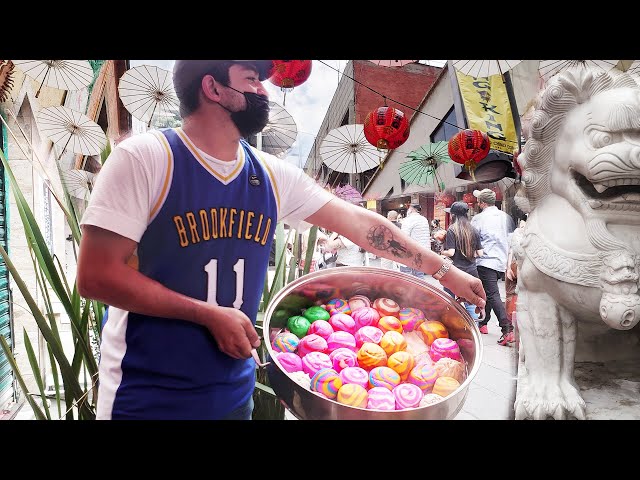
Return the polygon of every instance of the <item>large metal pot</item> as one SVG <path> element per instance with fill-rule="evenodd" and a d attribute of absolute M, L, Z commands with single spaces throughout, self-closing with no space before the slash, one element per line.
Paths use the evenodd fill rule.
<path fill-rule="evenodd" d="M 264 333 L 268 332 L 270 340 L 266 346 L 271 362 L 266 368 L 270 384 L 278 397 L 289 410 L 299 419 L 325 420 L 330 419 L 360 419 L 364 420 L 385 419 L 401 420 L 408 419 L 450 419 L 456 416 L 463 406 L 470 385 L 480 366 L 482 354 L 482 343 L 478 328 L 465 309 L 445 292 L 411 275 L 396 271 L 373 267 L 338 267 L 319 271 L 300 277 L 280 291 L 269 303 L 264 318 Z M 441 321 L 448 329 L 450 337 L 458 342 L 467 365 L 467 377 L 457 390 L 439 402 L 425 407 L 395 411 L 380 411 L 348 406 L 326 398 L 306 389 L 290 377 L 273 358 L 276 352 L 271 348 L 271 340 L 284 329 L 288 318 L 293 315 L 298 315 L 303 308 L 323 304 L 335 297 L 347 299 L 356 294 L 365 295 L 372 299 L 383 297 L 393 299 L 402 307 L 412 307 L 421 309 L 429 319 Z"/>

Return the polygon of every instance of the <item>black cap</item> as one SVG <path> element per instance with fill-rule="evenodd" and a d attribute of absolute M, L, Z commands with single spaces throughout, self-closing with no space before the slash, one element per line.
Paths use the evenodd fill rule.
<path fill-rule="evenodd" d="M 420 204 L 413 203 L 409 206 L 415 210 L 420 213 L 422 208 Z"/>
<path fill-rule="evenodd" d="M 257 68 L 260 80 L 262 81 L 269 78 L 273 65 L 273 60 L 176 60 L 173 69 L 173 84 L 177 97 L 180 99 L 184 90 L 188 89 L 196 80 L 200 79 L 214 67 L 221 62 L 248 63 L 253 64 Z"/>
<path fill-rule="evenodd" d="M 463 216 L 467 215 L 469 208 L 466 202 L 457 201 L 452 204 L 450 208 L 445 208 L 445 211 L 448 213 L 459 216 Z"/>

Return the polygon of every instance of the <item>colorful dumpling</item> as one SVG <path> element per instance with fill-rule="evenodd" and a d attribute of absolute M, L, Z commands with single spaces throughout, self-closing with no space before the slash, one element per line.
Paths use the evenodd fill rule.
<path fill-rule="evenodd" d="M 298 345 L 298 356 L 303 357 L 309 353 L 315 351 L 327 353 L 328 349 L 328 345 L 326 340 L 322 337 L 316 334 L 310 334 L 312 335 L 307 335 L 301 339 Z"/>
<path fill-rule="evenodd" d="M 407 342 L 402 334 L 395 331 L 387 331 L 383 336 L 379 344 L 383 349 L 388 356 L 400 351 L 406 351 L 407 347 Z"/>
<path fill-rule="evenodd" d="M 398 314 L 398 318 L 402 324 L 404 332 L 410 332 L 416 329 L 419 325 L 425 321 L 425 317 L 423 312 L 416 308 L 408 307 L 400 310 Z"/>
<path fill-rule="evenodd" d="M 367 408 L 377 410 L 395 410 L 395 397 L 391 391 L 384 387 L 375 387 L 368 390 L 368 397 Z"/>
<path fill-rule="evenodd" d="M 412 355 L 406 351 L 398 351 L 389 356 L 387 362 L 387 366 L 395 371 L 400 375 L 401 381 L 405 382 L 407 379 L 411 371 L 415 366 L 415 361 L 413 355 Z"/>
<path fill-rule="evenodd" d="M 381 316 L 396 316 L 400 310 L 398 303 L 393 300 L 388 298 L 380 297 L 373 302 L 372 307 L 378 311 Z"/>
<path fill-rule="evenodd" d="M 382 316 L 379 320 L 377 326 L 384 333 L 390 331 L 395 331 L 399 333 L 403 333 L 403 329 L 402 325 L 400 321 L 397 317 L 391 316 Z"/>
<path fill-rule="evenodd" d="M 355 295 L 348 299 L 348 303 L 352 312 L 353 313 L 359 309 L 363 307 L 371 307 L 371 302 L 369 298 L 363 295 Z"/>
<path fill-rule="evenodd" d="M 335 370 L 339 373 L 344 369 L 348 367 L 358 366 L 357 356 L 356 352 L 349 348 L 343 348 L 338 348 L 332 351 L 329 355 L 332 362 L 333 368 Z"/>
<path fill-rule="evenodd" d="M 315 320 L 310 326 L 308 330 L 307 335 L 316 334 L 322 337 L 326 340 L 334 331 L 333 327 L 331 325 L 328 321 L 324 320 Z"/>
<path fill-rule="evenodd" d="M 357 348 L 361 347 L 363 343 L 368 342 L 379 344 L 382 338 L 384 333 L 379 328 L 372 326 L 365 326 L 356 331 L 354 336 L 356 341 Z"/>
<path fill-rule="evenodd" d="M 393 388 L 401 383 L 400 375 L 394 370 L 386 366 L 374 367 L 369 373 L 369 387 L 384 387 L 393 390 Z"/>
<path fill-rule="evenodd" d="M 302 365 L 302 358 L 295 353 L 291 352 L 281 352 L 276 354 L 277 361 L 286 372 L 291 373 L 298 372 L 303 370 Z"/>
<path fill-rule="evenodd" d="M 410 383 L 402 383 L 394 388 L 392 392 L 396 401 L 396 410 L 400 410 L 408 408 L 415 408 L 419 406 L 424 394 L 421 389 L 415 385 Z"/>
<path fill-rule="evenodd" d="M 356 324 L 356 329 L 359 329 L 365 326 L 377 326 L 380 316 L 379 312 L 373 308 L 369 307 L 362 307 L 357 310 L 351 314 Z"/>
<path fill-rule="evenodd" d="M 272 343 L 272 348 L 277 352 L 295 352 L 299 344 L 300 339 L 294 334 L 289 332 L 284 332 L 277 335 L 274 339 Z"/>
<path fill-rule="evenodd" d="M 348 303 L 345 299 L 339 298 L 333 298 L 326 303 L 326 309 L 329 313 L 332 316 L 338 313 L 342 313 L 349 314 L 351 313 L 351 309 Z"/>
<path fill-rule="evenodd" d="M 335 399 L 339 390 L 342 386 L 342 381 L 337 372 L 329 368 L 324 368 L 317 371 L 311 378 L 310 388 L 312 391 L 321 393 L 331 399 Z"/>
<path fill-rule="evenodd" d="M 384 350 L 377 344 L 369 342 L 365 342 L 360 348 L 357 353 L 358 361 L 359 366 L 368 371 L 369 371 L 378 366 L 385 366 L 387 362 L 387 356 Z"/>
<path fill-rule="evenodd" d="M 458 361 L 462 361 L 462 358 L 459 346 L 454 340 L 447 338 L 436 338 L 431 345 L 429 353 L 434 362 L 436 362 L 442 358 L 446 357 Z"/>
<path fill-rule="evenodd" d="M 368 396 L 367 390 L 361 386 L 356 384 L 343 384 L 338 393 L 336 400 L 340 403 L 355 407 L 366 408 L 367 404 Z"/>

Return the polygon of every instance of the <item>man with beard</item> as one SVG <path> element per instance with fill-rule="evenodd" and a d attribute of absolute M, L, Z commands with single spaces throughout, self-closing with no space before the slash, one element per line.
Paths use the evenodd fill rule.
<path fill-rule="evenodd" d="M 319 186 L 298 167 L 251 147 L 244 139 L 263 130 L 269 119 L 268 94 L 261 82 L 270 76 L 271 60 L 176 60 L 172 77 L 183 119 L 183 127 L 149 132 L 128 138 L 115 147 L 100 173 L 82 221 L 83 233 L 78 264 L 77 284 L 80 295 L 109 304 L 109 316 L 102 333 L 97 419 L 252 419 L 255 365 L 250 355 L 261 343 L 254 326 L 268 266 L 269 254 L 277 222 L 282 221 L 301 232 L 313 224 L 344 235 L 362 247 L 378 255 L 397 260 L 433 275 L 459 296 L 483 307 L 485 295 L 479 280 L 459 270 L 408 237 L 384 217 L 334 197 Z"/>

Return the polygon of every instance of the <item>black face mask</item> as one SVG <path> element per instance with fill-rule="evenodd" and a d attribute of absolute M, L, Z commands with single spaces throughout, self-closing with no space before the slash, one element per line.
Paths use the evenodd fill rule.
<path fill-rule="evenodd" d="M 243 94 L 246 100 L 246 106 L 245 110 L 233 112 L 222 105 L 221 106 L 231 113 L 231 118 L 238 129 L 242 137 L 247 138 L 250 136 L 262 131 L 268 123 L 270 110 L 268 97 L 248 92 L 241 92 L 229 86 L 229 88 Z"/>

